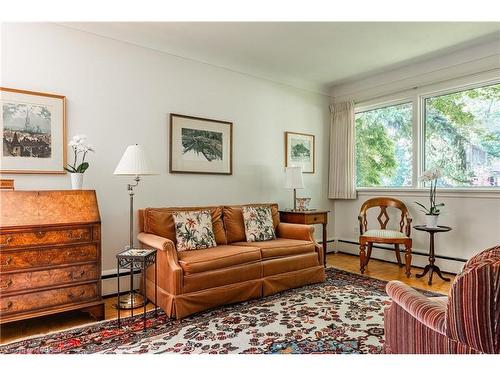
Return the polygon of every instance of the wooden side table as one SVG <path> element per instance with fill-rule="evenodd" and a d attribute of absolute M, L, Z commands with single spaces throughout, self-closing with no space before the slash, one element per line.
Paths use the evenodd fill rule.
<path fill-rule="evenodd" d="M 447 226 L 439 226 L 435 228 L 431 228 L 424 225 L 415 225 L 414 229 L 427 232 L 430 234 L 429 259 L 429 263 L 421 274 L 417 274 L 416 277 L 420 278 L 426 275 L 430 270 L 429 276 L 428 285 L 432 285 L 433 272 L 436 272 L 441 279 L 445 281 L 450 281 L 450 279 L 442 276 L 440 268 L 434 264 L 435 260 L 434 239 L 434 234 L 441 232 L 447 232 L 452 230 L 452 228 Z"/>
<path fill-rule="evenodd" d="M 280 221 L 288 223 L 303 224 L 313 225 L 314 224 L 322 224 L 322 240 L 324 260 L 324 265 L 326 265 L 327 236 L 328 210 L 311 210 L 303 211 L 295 210 L 297 211 L 286 209 L 288 210 L 280 210 Z"/>

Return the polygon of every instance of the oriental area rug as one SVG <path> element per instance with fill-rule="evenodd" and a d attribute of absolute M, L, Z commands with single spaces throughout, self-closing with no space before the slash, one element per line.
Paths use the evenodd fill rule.
<path fill-rule="evenodd" d="M 215 309 L 178 320 L 169 319 L 162 311 L 156 318 L 153 312 L 148 312 L 147 329 L 143 329 L 142 315 L 123 319 L 121 329 L 114 319 L 32 338 L 0 346 L 0 353 L 55 354 L 88 354 L 92 353 L 131 354 L 147 353 L 270 354 L 290 353 L 294 354 L 381 353 L 384 335 L 383 324 L 383 310 L 390 300 L 385 292 L 386 281 L 379 280 L 331 268 L 326 268 L 327 280 L 322 283 L 285 291 L 275 295 Z"/>

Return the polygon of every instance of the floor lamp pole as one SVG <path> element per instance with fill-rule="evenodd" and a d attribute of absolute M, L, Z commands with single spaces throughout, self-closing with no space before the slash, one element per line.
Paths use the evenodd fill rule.
<path fill-rule="evenodd" d="M 134 190 L 133 192 L 134 187 L 138 186 L 139 180 L 140 182 L 140 178 L 141 177 L 137 176 L 134 179 L 135 183 L 133 184 L 128 184 L 128 188 L 130 200 L 130 206 L 129 227 L 129 248 L 132 249 L 133 247 L 133 204 Z"/>
<path fill-rule="evenodd" d="M 294 187 L 293 192 L 293 205 L 294 209 L 292 210 L 296 211 L 296 190 Z"/>
<path fill-rule="evenodd" d="M 134 292 L 133 281 L 133 273 L 131 270 L 130 281 L 130 292 L 126 294 L 119 298 L 117 302 L 120 306 L 121 309 L 128 309 L 140 307 L 144 306 L 146 303 L 145 293 L 143 291 L 143 295 Z M 139 184 L 140 179 L 139 175 L 134 178 L 135 183 L 126 185 L 129 193 L 130 208 L 129 227 L 130 234 L 129 241 L 129 249 L 133 249 L 133 201 L 134 193 L 133 189 Z M 120 277 L 119 270 L 118 271 L 118 278 Z"/>

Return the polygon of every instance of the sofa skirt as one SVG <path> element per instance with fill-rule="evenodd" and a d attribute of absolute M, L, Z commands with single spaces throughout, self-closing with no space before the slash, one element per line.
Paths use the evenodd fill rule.
<path fill-rule="evenodd" d="M 318 267 L 309 268 L 259 279 L 251 280 L 233 284 L 221 286 L 178 295 L 173 295 L 158 286 L 157 293 L 158 301 L 157 305 L 164 311 L 167 316 L 180 319 L 198 312 L 204 311 L 220 306 L 244 301 L 274 294 L 287 289 L 294 288 L 306 285 L 325 281 L 325 273 L 323 265 Z M 147 297 L 150 301 L 154 301 L 154 282 L 148 279 L 146 281 L 146 293 Z"/>

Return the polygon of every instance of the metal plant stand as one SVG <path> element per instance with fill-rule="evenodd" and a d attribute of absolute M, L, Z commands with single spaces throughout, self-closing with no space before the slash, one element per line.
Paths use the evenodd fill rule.
<path fill-rule="evenodd" d="M 118 289 L 117 294 L 117 302 L 116 306 L 118 313 L 118 326 L 121 327 L 121 309 L 123 309 L 120 297 L 120 280 L 119 269 L 130 269 L 130 296 L 129 300 L 132 318 L 134 315 L 134 300 L 137 293 L 144 299 L 143 308 L 144 330 L 146 327 L 146 307 L 147 303 L 146 290 L 146 269 L 150 266 L 154 264 L 155 276 L 154 288 L 155 300 L 154 299 L 155 311 L 155 318 L 158 314 L 157 297 L 157 265 L 156 261 L 157 249 L 128 249 L 121 252 L 116 255 L 117 261 L 117 267 L 118 271 L 117 284 Z M 133 283 L 134 270 L 141 270 L 142 284 L 142 295 L 134 290 Z"/>

